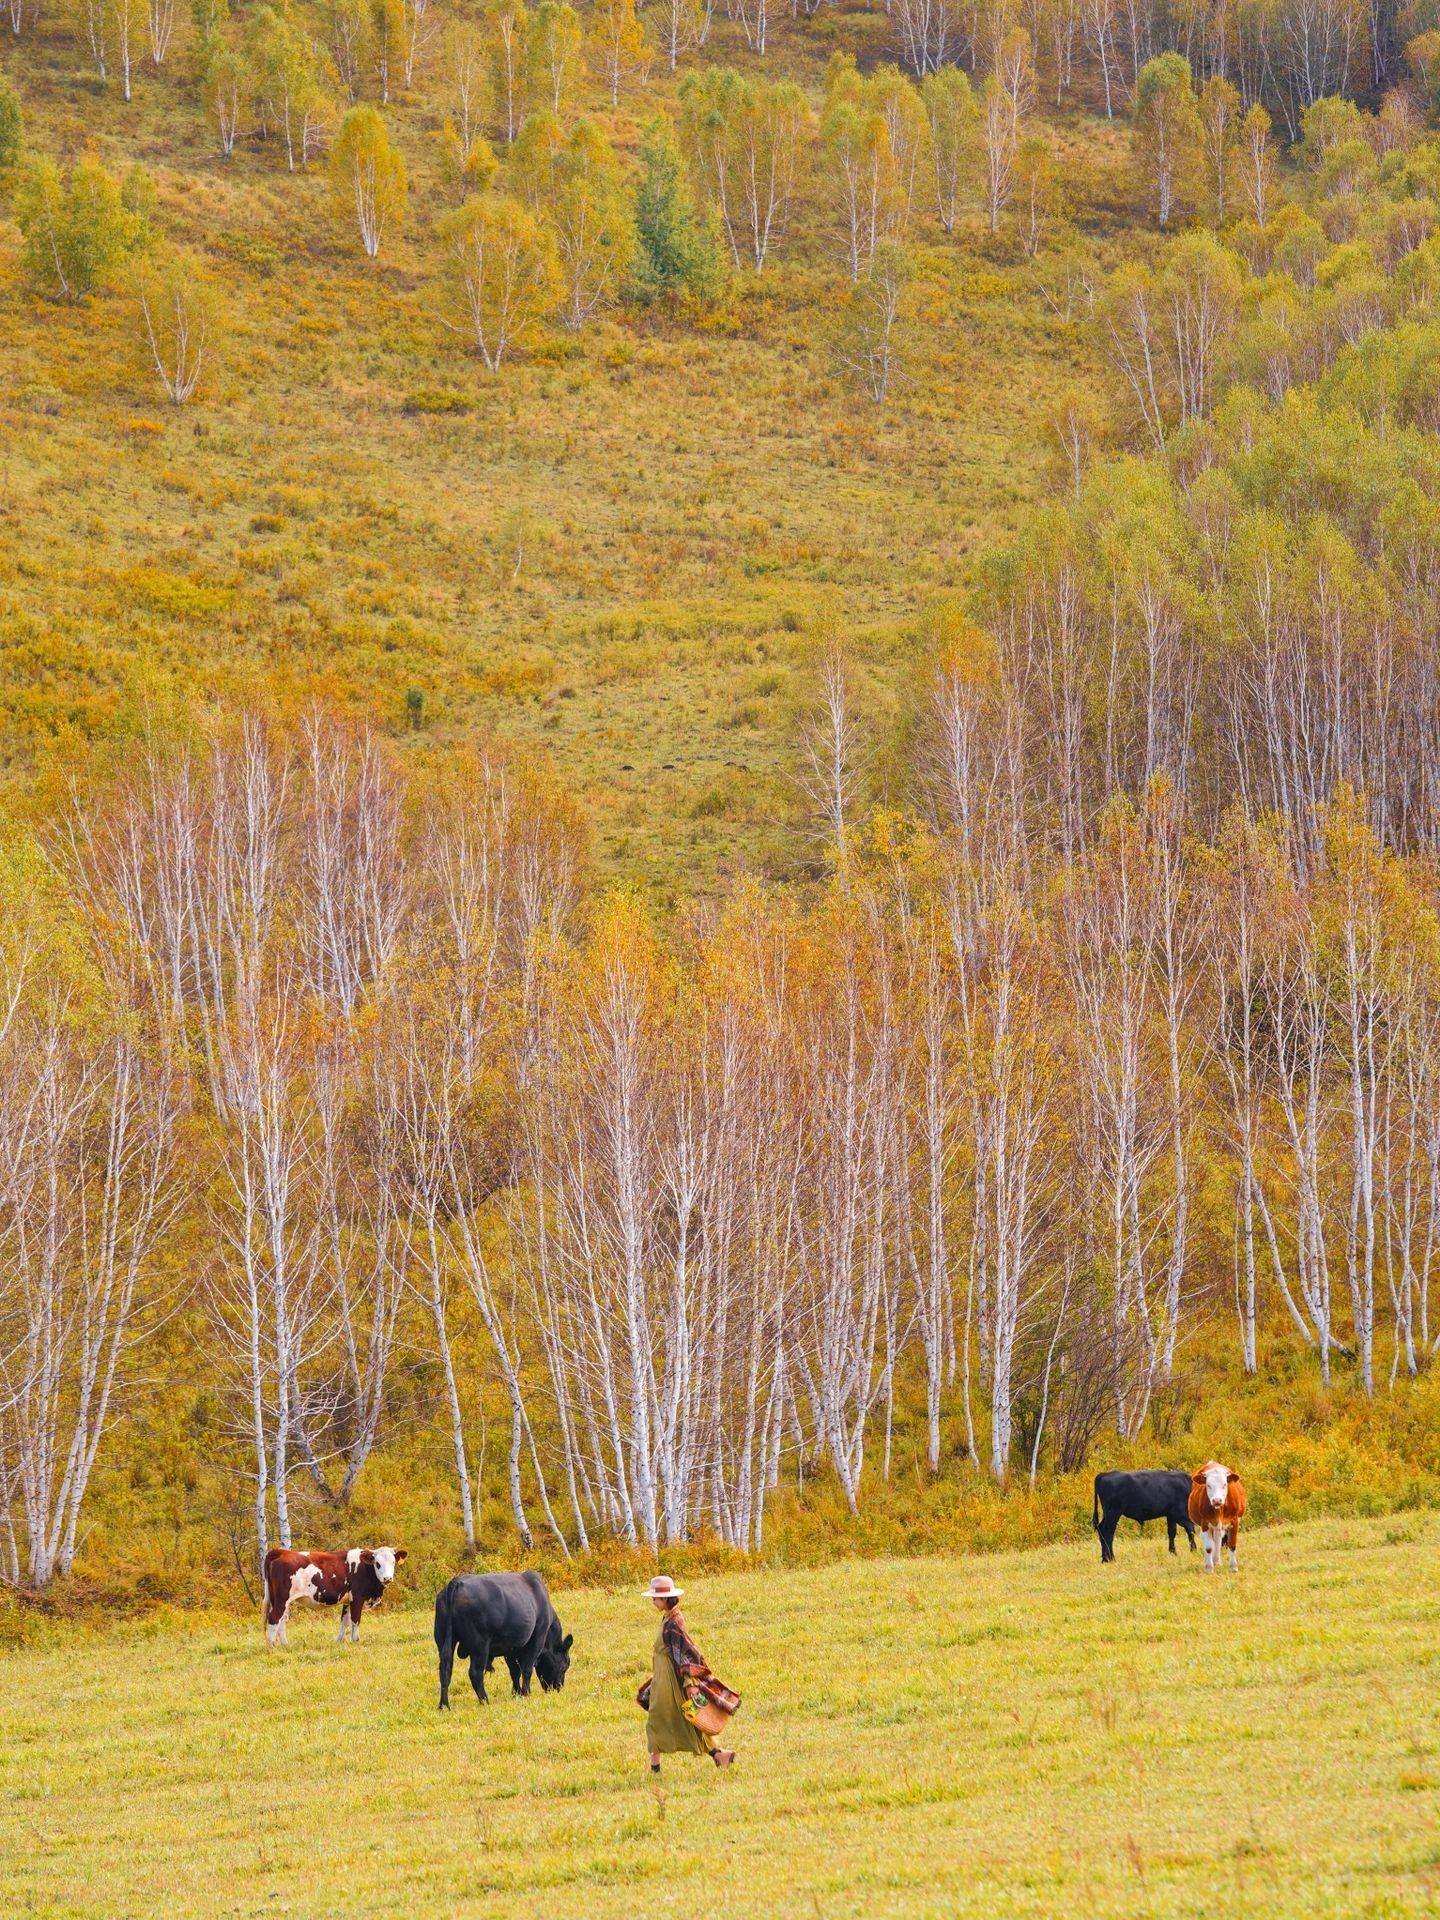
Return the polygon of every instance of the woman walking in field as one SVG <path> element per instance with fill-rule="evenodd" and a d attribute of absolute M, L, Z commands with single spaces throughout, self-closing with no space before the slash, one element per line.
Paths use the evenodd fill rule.
<path fill-rule="evenodd" d="M 661 1615 L 660 1630 L 654 1643 L 652 1677 L 638 1690 L 638 1703 L 647 1710 L 647 1742 L 651 1772 L 659 1773 L 662 1753 L 677 1752 L 708 1755 L 719 1768 L 731 1765 L 736 1753 L 717 1744 L 717 1736 L 740 1705 L 740 1697 L 718 1681 L 688 1633 L 678 1604 L 682 1593 L 667 1576 L 657 1576 L 644 1591 Z"/>

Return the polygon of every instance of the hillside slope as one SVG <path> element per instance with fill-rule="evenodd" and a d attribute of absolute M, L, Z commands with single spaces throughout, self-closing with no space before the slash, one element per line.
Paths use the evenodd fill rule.
<path fill-rule="evenodd" d="M 422 695 L 425 733 L 445 738 L 478 724 L 544 747 L 591 806 L 603 863 L 666 883 L 708 875 L 734 852 L 792 871 L 797 849 L 775 827 L 792 813 L 793 709 L 817 623 L 844 623 L 869 659 L 876 719 L 894 708 L 919 612 L 937 593 L 967 582 L 974 558 L 1015 529 L 1043 476 L 1042 416 L 1062 386 L 1097 380 L 1096 356 L 1075 311 L 1047 295 L 1055 257 L 1028 262 L 1009 232 L 993 241 L 973 214 L 952 239 L 917 211 L 914 345 L 889 405 L 877 409 L 836 366 L 835 341 L 848 292 L 822 181 L 813 180 L 791 236 L 763 277 L 741 278 L 712 312 L 606 314 L 576 336 L 552 327 L 531 354 L 491 376 L 443 321 L 436 222 L 454 197 L 441 178 L 438 55 L 410 98 L 386 109 L 413 183 L 405 233 L 372 264 L 335 218 L 323 164 L 292 176 L 262 141 L 223 158 L 186 72 L 138 80 L 132 104 L 94 87 L 68 26 L 52 20 L 0 52 L 24 99 L 29 149 L 65 160 L 91 145 L 116 173 L 138 159 L 155 175 L 158 231 L 205 261 L 221 294 L 227 335 L 218 377 L 190 409 L 166 408 L 144 354 L 132 300 L 115 288 L 71 310 L 28 292 L 0 195 L 0 680 L 0 756 L 23 772 L 50 741 L 122 728 L 134 706 L 264 692 L 282 704 L 333 696 L 399 731 L 413 718 L 406 695 Z M 1076 119 L 1057 131 L 1083 257 L 1104 241 L 1124 148 L 1116 132 Z M 790 22 L 764 71 L 801 79 L 816 102 L 833 45 L 884 50 L 879 16 L 840 15 L 819 38 Z M 616 116 L 591 85 L 586 98 L 632 174 L 639 119 L 676 103 L 676 77 L 661 72 Z M 738 27 L 719 21 L 706 59 L 748 64 Z"/>

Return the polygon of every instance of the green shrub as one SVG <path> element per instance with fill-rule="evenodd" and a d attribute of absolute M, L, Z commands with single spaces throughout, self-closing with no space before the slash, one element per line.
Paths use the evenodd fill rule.
<path fill-rule="evenodd" d="M 409 393 L 402 403 L 401 411 L 408 415 L 427 415 L 431 416 L 464 415 L 473 410 L 473 401 L 468 395 L 450 389 L 422 388 Z"/>

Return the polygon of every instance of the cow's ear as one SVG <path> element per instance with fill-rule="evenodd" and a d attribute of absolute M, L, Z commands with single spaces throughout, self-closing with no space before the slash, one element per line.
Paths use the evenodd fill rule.
<path fill-rule="evenodd" d="M 1200 1485 L 1204 1483 L 1206 1478 L 1205 1470 L 1202 1468 L 1194 1472 L 1191 1477 L 1193 1485 Z"/>
<path fill-rule="evenodd" d="M 394 1557 L 397 1563 L 404 1560 L 408 1557 L 408 1550 L 401 1548 L 394 1551 Z"/>
<path fill-rule="evenodd" d="M 562 1652 L 568 1653 L 573 1645 L 573 1634 L 566 1634 L 563 1639 L 561 1645 Z"/>
<path fill-rule="evenodd" d="M 1228 1482 L 1239 1482 L 1239 1474 L 1232 1470 L 1228 1472 Z"/>

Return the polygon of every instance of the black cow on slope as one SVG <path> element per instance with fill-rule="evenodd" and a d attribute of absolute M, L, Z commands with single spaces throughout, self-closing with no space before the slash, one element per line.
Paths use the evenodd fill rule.
<path fill-rule="evenodd" d="M 1114 1561 L 1113 1540 L 1119 1520 L 1128 1517 L 1143 1526 L 1148 1520 L 1163 1519 L 1167 1522 L 1169 1552 L 1175 1554 L 1177 1528 L 1184 1528 L 1192 1551 L 1196 1548 L 1195 1532 L 1187 1509 L 1192 1477 L 1186 1473 L 1156 1470 L 1102 1472 L 1095 1477 L 1092 1523 L 1100 1539 L 1102 1562 Z"/>
<path fill-rule="evenodd" d="M 547 1692 L 562 1688 L 570 1662 L 571 1635 L 564 1635 L 541 1575 L 532 1572 L 457 1576 L 436 1596 L 434 1634 L 439 1658 L 440 1708 L 446 1710 L 455 1654 L 468 1659 L 470 1681 L 481 1704 L 489 1704 L 484 1679 L 497 1656 L 505 1659 L 516 1696 L 529 1696 L 532 1673 Z"/>

